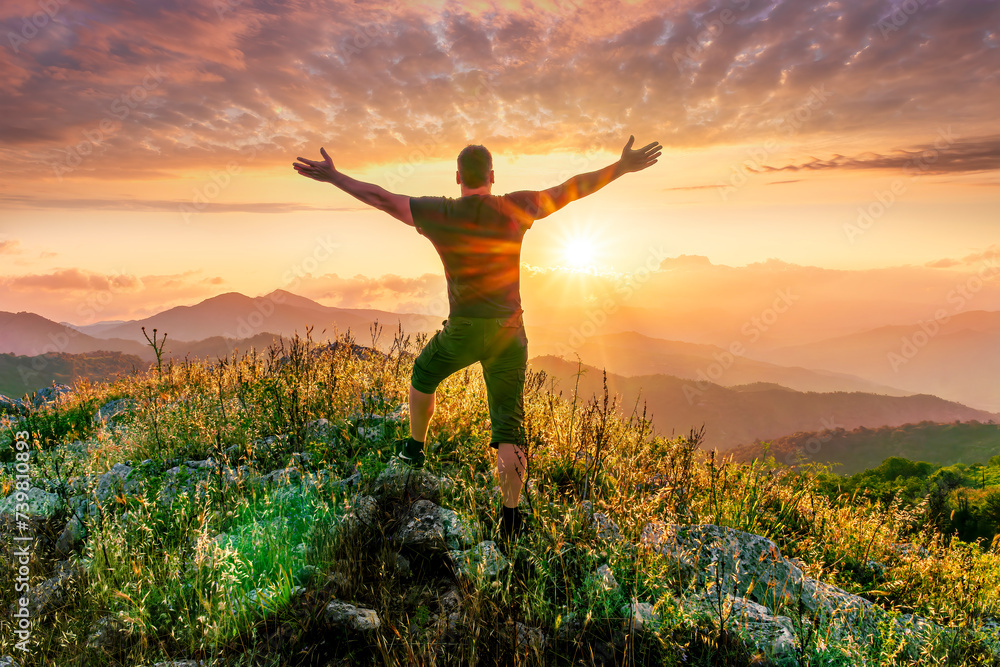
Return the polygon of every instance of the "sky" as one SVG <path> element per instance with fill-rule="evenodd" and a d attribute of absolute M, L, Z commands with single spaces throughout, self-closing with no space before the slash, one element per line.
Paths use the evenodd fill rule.
<path fill-rule="evenodd" d="M 458 196 L 454 156 L 468 143 L 483 143 L 494 153 L 497 192 L 545 188 L 616 161 L 628 137 L 664 144 L 661 161 L 537 223 L 524 239 L 524 293 L 527 315 L 554 293 L 584 302 L 594 294 L 571 286 L 649 273 L 656 288 L 638 292 L 634 306 L 648 309 L 767 302 L 779 283 L 838 301 L 867 300 L 871 305 L 857 324 L 917 317 L 973 278 L 982 281 L 968 307 L 1000 310 L 1000 271 L 991 268 L 998 252 L 1000 3 L 986 0 L 701 0 L 670 2 L 385 3 L 152 0 L 4 0 L 0 13 L 0 310 L 27 310 L 74 324 L 136 318 L 233 290 L 254 296 L 283 288 L 330 305 L 437 312 L 443 296 L 443 272 L 432 246 L 412 229 L 329 186 L 300 177 L 290 166 L 298 155 L 318 160 L 321 145 L 347 174 L 401 194 Z"/>

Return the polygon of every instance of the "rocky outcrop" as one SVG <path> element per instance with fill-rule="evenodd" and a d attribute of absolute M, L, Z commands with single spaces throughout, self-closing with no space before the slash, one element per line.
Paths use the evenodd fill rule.
<path fill-rule="evenodd" d="M 687 526 L 668 524 L 647 524 L 640 535 L 640 546 L 667 556 L 674 566 L 674 570 L 697 595 L 709 588 L 717 588 L 740 602 L 733 602 L 733 608 L 753 625 L 767 625 L 773 621 L 777 633 L 772 641 L 786 646 L 790 627 L 774 614 L 786 609 L 797 609 L 800 602 L 815 618 L 830 625 L 833 638 L 850 638 L 859 643 L 868 643 L 880 623 L 890 619 L 888 612 L 866 599 L 805 575 L 798 565 L 783 557 L 775 542 L 764 537 L 729 528 L 706 524 Z M 893 622 L 897 630 L 905 634 L 907 624 L 897 620 Z M 750 606 L 746 600 L 758 603 L 761 608 Z M 705 598 L 694 597 L 704 604 Z"/>
<path fill-rule="evenodd" d="M 451 481 L 445 478 L 439 478 L 423 469 L 413 470 L 396 459 L 393 459 L 373 483 L 371 492 L 374 497 L 387 499 L 405 497 L 426 499 L 436 502 L 440 499 L 442 492 L 451 487 Z"/>
<path fill-rule="evenodd" d="M 27 597 L 28 603 L 27 608 L 31 618 L 44 618 L 65 605 L 78 586 L 83 577 L 83 571 L 77 566 L 72 565 L 67 561 L 62 561 L 57 564 L 52 577 L 31 587 Z M 10 607 L 8 614 L 12 616 L 15 611 L 15 602 Z"/>
<path fill-rule="evenodd" d="M 95 412 L 92 419 L 96 423 L 111 424 L 119 418 L 135 410 L 136 406 L 136 402 L 132 399 L 128 398 L 121 398 L 116 400 L 108 401 Z"/>
<path fill-rule="evenodd" d="M 453 511 L 439 506 L 428 500 L 419 500 L 411 505 L 394 536 L 395 540 L 402 546 L 421 551 L 443 551 L 447 548 L 457 550 L 472 544 L 472 532 L 468 525 Z"/>
<path fill-rule="evenodd" d="M 44 387 L 35 392 L 32 402 L 35 408 L 41 408 L 52 404 L 58 402 L 60 398 L 72 392 L 71 387 L 63 384 L 58 384 L 54 383 L 52 386 Z"/>
<path fill-rule="evenodd" d="M 20 514 L 30 522 L 35 524 L 44 523 L 52 519 L 63 506 L 63 502 L 57 494 L 32 486 L 26 491 L 13 491 L 0 502 L 0 524 L 9 524 L 15 522 L 18 513 L 16 509 L 18 505 L 27 505 Z"/>
<path fill-rule="evenodd" d="M 493 541 L 483 541 L 476 546 L 466 550 L 452 550 L 448 552 L 457 574 L 469 578 L 483 577 L 490 579 L 494 579 L 507 568 L 509 563 Z"/>
<path fill-rule="evenodd" d="M 738 629 L 751 640 L 755 647 L 766 655 L 774 656 L 788 654 L 794 654 L 798 644 L 793 624 L 789 617 L 773 615 L 768 608 L 749 600 L 731 595 L 715 596 L 711 592 L 694 595 L 680 603 L 699 615 L 708 617 L 717 622 L 724 622 L 727 627 Z"/>
<path fill-rule="evenodd" d="M 21 415 L 26 413 L 28 409 L 27 405 L 23 400 L 11 398 L 4 395 L 0 394 L 0 414 L 4 414 Z M 0 666 L 2 666 L 3 662 L 0 662 Z"/>
<path fill-rule="evenodd" d="M 328 623 L 336 627 L 362 632 L 371 632 L 378 629 L 382 625 L 378 615 L 374 610 L 356 606 L 335 599 L 325 607 L 325 617 Z"/>
<path fill-rule="evenodd" d="M 116 617 L 112 616 L 105 616 L 100 618 L 91 631 L 86 644 L 87 648 L 103 653 L 114 654 L 119 652 L 131 644 L 134 638 L 128 626 Z"/>

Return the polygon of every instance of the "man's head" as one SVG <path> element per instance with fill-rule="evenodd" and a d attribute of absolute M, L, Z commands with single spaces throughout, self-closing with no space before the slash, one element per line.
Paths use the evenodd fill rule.
<path fill-rule="evenodd" d="M 457 182 L 469 189 L 475 189 L 490 185 L 494 182 L 492 157 L 489 151 L 482 145 L 469 145 L 460 152 L 457 159 L 458 165 Z"/>

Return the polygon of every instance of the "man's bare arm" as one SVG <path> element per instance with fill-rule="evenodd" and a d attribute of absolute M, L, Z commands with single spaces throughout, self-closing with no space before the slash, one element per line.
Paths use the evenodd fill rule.
<path fill-rule="evenodd" d="M 639 149 L 633 150 L 634 136 L 630 136 L 620 160 L 602 169 L 574 176 L 562 184 L 539 192 L 538 208 L 539 218 L 544 217 L 572 202 L 595 192 L 624 174 L 643 170 L 655 164 L 662 151 L 662 146 L 655 141 Z"/>
<path fill-rule="evenodd" d="M 292 164 L 299 174 L 318 181 L 332 184 L 366 204 L 383 211 L 408 225 L 413 226 L 413 222 L 409 202 L 410 197 L 391 193 L 377 185 L 360 181 L 350 177 L 336 169 L 325 148 L 321 148 L 321 153 L 324 159 L 318 162 L 300 157 Z"/>

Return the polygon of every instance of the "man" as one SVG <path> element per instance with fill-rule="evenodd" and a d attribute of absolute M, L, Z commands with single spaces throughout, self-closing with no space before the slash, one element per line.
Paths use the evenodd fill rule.
<path fill-rule="evenodd" d="M 436 386 L 449 375 L 478 361 L 482 364 L 487 390 L 492 432 L 491 446 L 497 449 L 497 472 L 503 499 L 502 537 L 507 541 L 521 530 L 522 518 L 517 510 L 526 466 L 523 432 L 523 394 L 527 357 L 527 341 L 523 325 L 519 291 L 520 249 L 523 235 L 535 220 L 546 217 L 572 201 L 588 195 L 626 173 L 643 170 L 656 163 L 662 148 L 656 141 L 633 151 L 634 136 L 630 137 L 618 161 L 602 169 L 572 177 L 563 184 L 541 191 L 518 191 L 500 197 L 490 193 L 495 180 L 491 154 L 484 146 L 469 145 L 459 154 L 456 181 L 461 190 L 461 198 L 427 197 L 413 198 L 388 192 L 379 186 L 354 179 L 337 170 L 323 147 L 321 162 L 299 157 L 293 167 L 303 176 L 334 185 L 362 201 L 413 227 L 432 242 L 444 264 L 451 314 L 415 361 L 409 390 L 410 438 L 396 442 L 396 456 L 414 468 L 424 465 L 423 449 L 434 408 Z"/>

